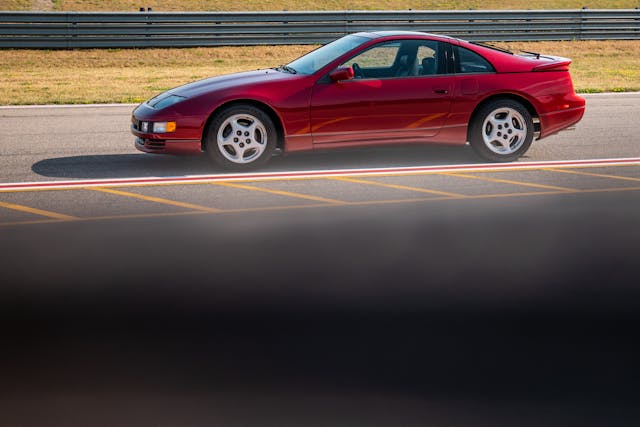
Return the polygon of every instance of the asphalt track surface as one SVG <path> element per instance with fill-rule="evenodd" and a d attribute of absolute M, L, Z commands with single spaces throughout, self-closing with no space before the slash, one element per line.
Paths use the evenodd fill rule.
<path fill-rule="evenodd" d="M 206 159 L 135 154 L 127 128 L 131 107 L 0 108 L 1 165 L 0 190 L 0 314 L 2 321 L 0 412 L 3 425 L 106 425 L 442 426 L 637 425 L 640 421 L 637 341 L 640 311 L 640 138 L 640 94 L 588 95 L 586 118 L 573 130 L 536 143 L 514 169 L 483 167 L 468 147 L 403 147 L 331 151 L 274 158 L 263 176 L 232 178 L 213 169 Z M 342 170 L 367 169 L 310 177 L 309 171 Z M 579 159 L 628 159 L 620 161 L 544 163 Z M 407 171 L 376 171 L 371 169 L 418 167 Z M 205 178 L 183 182 L 194 174 Z"/>

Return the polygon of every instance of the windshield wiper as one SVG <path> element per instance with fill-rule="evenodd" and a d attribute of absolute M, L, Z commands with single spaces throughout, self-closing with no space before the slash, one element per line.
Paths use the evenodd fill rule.
<path fill-rule="evenodd" d="M 297 74 L 297 71 L 293 68 L 287 65 L 281 65 L 277 67 L 276 70 L 279 70 L 287 72 L 293 74 Z"/>

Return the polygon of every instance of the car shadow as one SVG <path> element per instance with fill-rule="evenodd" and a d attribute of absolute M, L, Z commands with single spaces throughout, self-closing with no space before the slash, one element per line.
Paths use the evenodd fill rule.
<path fill-rule="evenodd" d="M 386 147 L 339 149 L 274 155 L 269 164 L 259 170 L 262 172 L 295 171 L 338 169 L 400 167 L 443 165 L 452 164 L 471 164 L 483 162 L 469 146 L 398 146 Z M 53 178 L 78 179 L 179 176 L 226 173 L 212 163 L 206 154 L 191 156 L 179 156 L 133 153 L 127 154 L 86 155 L 44 159 L 33 164 L 31 168 L 33 172 L 41 176 Z"/>
<path fill-rule="evenodd" d="M 129 154 L 85 155 L 44 159 L 33 164 L 31 170 L 38 175 L 53 178 L 76 179 L 120 178 L 135 177 L 176 176 L 211 173 L 212 169 L 211 164 L 205 156 L 191 156 L 185 157 L 135 153 Z"/>
<path fill-rule="evenodd" d="M 456 146 L 410 145 L 408 146 L 385 146 L 369 148 L 350 148 L 326 150 L 311 152 L 294 153 L 283 156 L 279 159 L 270 163 L 267 167 L 272 170 L 293 170 L 337 169 L 404 167 L 455 164 L 464 164 L 481 163 L 482 161 L 469 146 Z"/>

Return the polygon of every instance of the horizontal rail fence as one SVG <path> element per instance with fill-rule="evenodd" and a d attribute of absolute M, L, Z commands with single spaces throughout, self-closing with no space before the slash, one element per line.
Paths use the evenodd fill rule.
<path fill-rule="evenodd" d="M 605 10 L 582 10 L 534 11 L 527 10 L 511 11 L 353 11 L 331 12 L 256 12 L 174 13 L 152 12 L 107 13 L 59 12 L 0 12 L 0 48 L 105 48 L 128 47 L 181 47 L 235 45 L 290 44 L 322 44 L 349 33 L 361 31 L 406 30 L 445 34 L 476 41 L 499 41 L 640 39 L 640 9 Z"/>

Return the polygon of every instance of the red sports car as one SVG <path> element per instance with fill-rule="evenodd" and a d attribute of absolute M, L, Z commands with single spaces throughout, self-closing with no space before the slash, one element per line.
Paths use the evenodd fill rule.
<path fill-rule="evenodd" d="M 568 68 L 570 59 L 532 53 L 516 54 L 488 46 L 426 33 L 393 31 L 352 34 L 331 42 L 287 64 L 274 68 L 209 78 L 172 89 L 139 105 L 133 112 L 132 128 L 138 150 L 154 153 L 198 153 L 205 151 L 220 166 L 238 171 L 264 165 L 278 148 L 286 152 L 363 145 L 421 143 L 470 144 L 483 159 L 497 162 L 514 161 L 526 152 L 534 138 L 543 138 L 577 123 L 584 114 L 585 100 L 575 94 Z"/>

